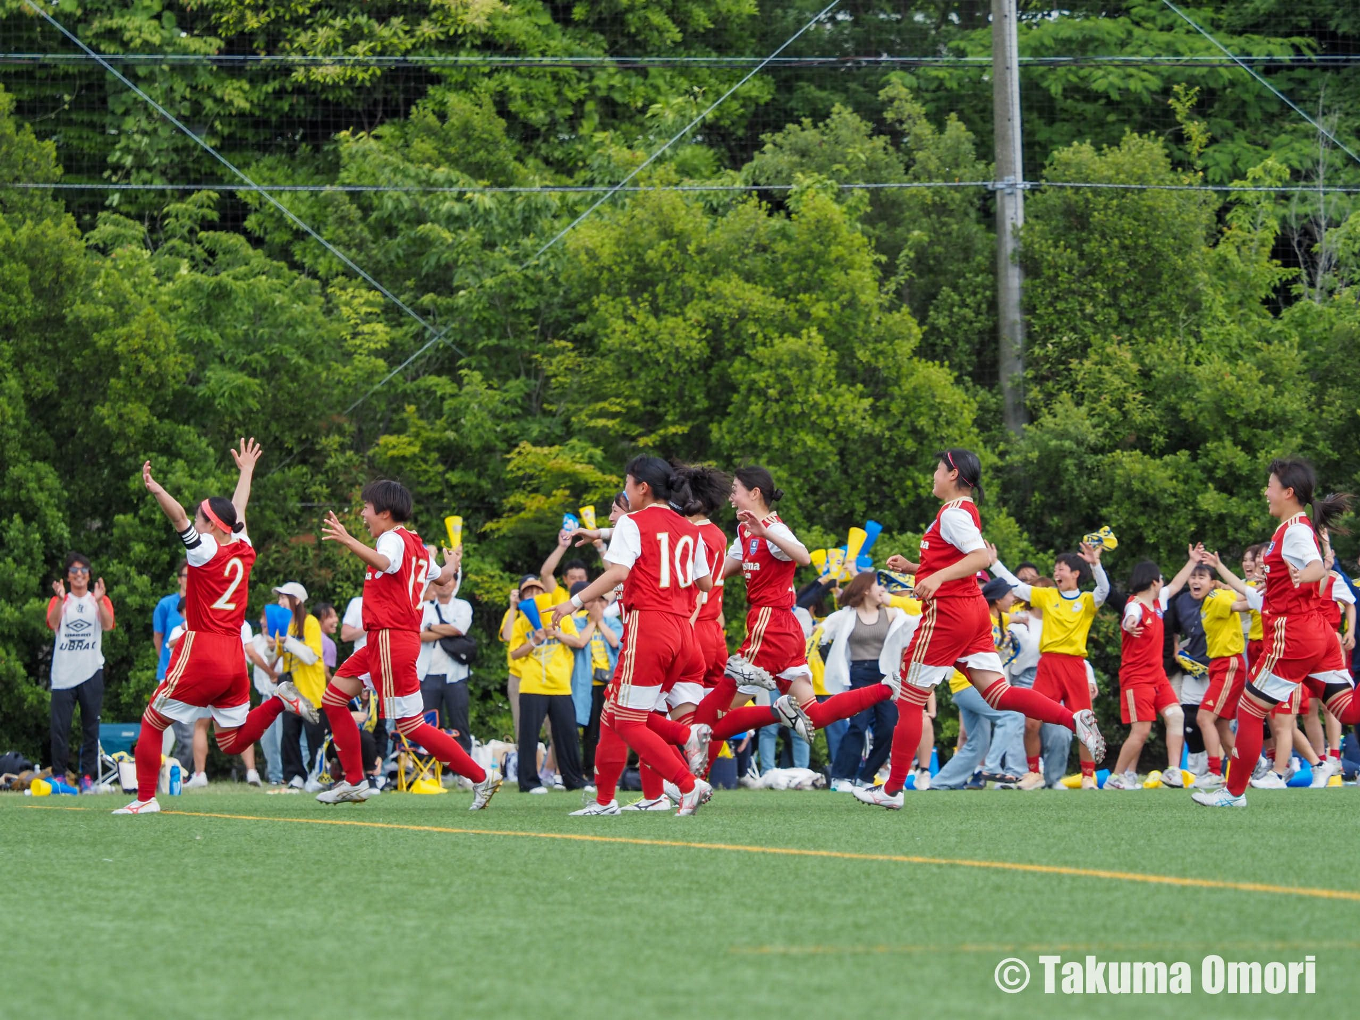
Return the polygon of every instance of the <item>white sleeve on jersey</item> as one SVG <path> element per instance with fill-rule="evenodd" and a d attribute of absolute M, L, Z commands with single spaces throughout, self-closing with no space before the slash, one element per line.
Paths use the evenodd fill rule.
<path fill-rule="evenodd" d="M 1252 587 L 1248 584 L 1246 593 L 1244 597 L 1249 609 L 1260 612 L 1264 606 L 1263 593 L 1260 589 Z"/>
<path fill-rule="evenodd" d="M 1355 604 L 1355 597 L 1345 582 L 1338 577 L 1332 576 L 1332 585 L 1331 596 L 1334 601 L 1345 604 Z"/>
<path fill-rule="evenodd" d="M 974 523 L 971 516 L 963 508 L 954 507 L 943 511 L 940 516 L 940 534 L 943 539 L 966 554 L 985 548 L 985 542 L 978 528 Z"/>
<path fill-rule="evenodd" d="M 767 533 L 792 542 L 802 547 L 802 543 L 797 538 L 788 526 L 781 521 L 767 526 Z M 767 542 L 771 554 L 777 559 L 787 562 L 794 557 L 785 552 L 772 542 Z"/>
<path fill-rule="evenodd" d="M 186 558 L 189 565 L 193 567 L 201 567 L 207 564 L 218 552 L 218 544 L 214 536 L 199 534 L 191 523 L 187 531 L 180 533 L 186 547 Z"/>
<path fill-rule="evenodd" d="M 376 545 L 376 551 L 380 554 L 389 559 L 389 566 L 383 573 L 393 574 L 397 573 L 401 566 L 404 553 L 404 545 L 401 539 L 392 531 L 388 531 L 378 538 Z"/>
<path fill-rule="evenodd" d="M 738 533 L 731 542 L 726 554 L 727 558 L 739 560 L 743 559 L 742 542 L 740 533 Z"/>
<path fill-rule="evenodd" d="M 250 646 L 253 642 L 253 634 L 249 623 L 243 622 L 241 629 L 241 637 L 243 645 Z"/>
<path fill-rule="evenodd" d="M 342 621 L 342 625 L 362 629 L 363 625 L 362 616 L 362 596 L 356 596 L 351 599 L 348 604 Z"/>
<path fill-rule="evenodd" d="M 610 544 L 603 558 L 607 562 L 631 568 L 642 554 L 640 529 L 630 515 L 625 515 L 616 522 Z"/>
<path fill-rule="evenodd" d="M 1297 523 L 1286 528 L 1281 551 L 1284 560 L 1296 569 L 1303 570 L 1310 562 L 1322 560 L 1313 531 L 1309 525 Z"/>
<path fill-rule="evenodd" d="M 1136 599 L 1130 599 L 1126 606 L 1122 621 L 1122 628 L 1127 631 L 1139 626 L 1142 618 L 1141 605 Z"/>
<path fill-rule="evenodd" d="M 1164 612 L 1168 610 L 1171 596 L 1170 590 L 1167 585 L 1164 585 L 1159 593 L 1157 601 L 1159 606 Z"/>
<path fill-rule="evenodd" d="M 712 573 L 708 560 L 708 549 L 700 537 L 694 546 L 692 561 L 692 572 L 691 576 L 695 579 L 708 576 Z"/>

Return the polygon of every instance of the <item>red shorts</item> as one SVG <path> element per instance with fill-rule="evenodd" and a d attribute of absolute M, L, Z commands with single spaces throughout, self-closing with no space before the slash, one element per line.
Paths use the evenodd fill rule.
<path fill-rule="evenodd" d="M 1235 718 L 1239 702 L 1244 689 L 1247 672 L 1246 662 L 1241 655 L 1211 658 L 1208 669 L 1209 683 L 1200 705 L 1202 709 L 1210 710 L 1217 718 L 1228 719 Z"/>
<path fill-rule="evenodd" d="M 618 664 L 606 694 L 606 702 L 618 709 L 630 709 L 648 712 L 657 708 L 658 694 L 671 689 L 684 677 L 702 681 L 702 663 L 698 653 L 693 630 L 687 618 L 653 610 L 632 610 L 626 616 Z"/>
<path fill-rule="evenodd" d="M 812 676 L 806 657 L 806 640 L 802 627 L 790 609 L 767 607 L 751 607 L 747 616 L 746 636 L 739 653 L 749 661 L 778 678 L 789 681 L 801 676 Z"/>
<path fill-rule="evenodd" d="M 1062 704 L 1073 712 L 1090 709 L 1092 705 L 1084 657 L 1054 652 L 1044 652 L 1040 655 L 1033 687 L 1034 691 Z"/>
<path fill-rule="evenodd" d="M 916 687 L 933 686 L 955 670 L 970 667 L 1003 672 L 992 638 L 992 622 L 987 603 L 979 596 L 959 596 L 931 599 L 926 602 L 921 619 L 903 655 L 903 678 Z"/>
<path fill-rule="evenodd" d="M 375 690 L 382 717 L 397 720 L 423 715 L 424 707 L 416 663 L 420 650 L 420 634 L 413 630 L 378 629 L 367 632 L 367 643 L 348 657 L 334 673 L 335 677 L 359 678 L 368 675 L 365 685 Z"/>
<path fill-rule="evenodd" d="M 1349 674 L 1349 670 L 1342 645 L 1340 635 L 1333 633 L 1333 639 L 1331 653 L 1324 664 L 1323 671 L 1338 671 Z"/>
<path fill-rule="evenodd" d="M 242 726 L 249 711 L 249 682 L 241 637 L 201 631 L 186 631 L 173 650 L 165 678 L 157 687 L 151 699 L 151 707 L 160 714 L 175 721 L 191 723 L 196 719 L 200 708 L 211 708 L 216 725 L 224 728 Z"/>
<path fill-rule="evenodd" d="M 707 690 L 716 687 L 724 674 L 729 655 L 724 628 L 717 619 L 695 621 L 695 635 L 705 666 L 703 685 Z"/>
<path fill-rule="evenodd" d="M 1157 714 L 1172 705 L 1178 704 L 1175 691 L 1167 680 L 1163 679 L 1154 683 L 1139 683 L 1123 687 L 1121 691 L 1121 719 L 1124 724 L 1155 721 Z"/>
<path fill-rule="evenodd" d="M 1306 685 L 1300 684 L 1289 698 L 1279 703 L 1271 712 L 1272 717 L 1292 716 L 1308 712 L 1311 708 L 1311 697 Z"/>
<path fill-rule="evenodd" d="M 1282 702 L 1293 693 L 1292 687 L 1302 682 L 1312 674 L 1324 673 L 1337 668 L 1344 669 L 1344 658 L 1339 667 L 1331 664 L 1338 662 L 1339 649 L 1335 633 L 1320 616 L 1316 615 L 1263 617 L 1265 633 L 1263 656 L 1251 667 L 1251 684 L 1268 697 Z"/>
<path fill-rule="evenodd" d="M 1263 653 L 1263 647 L 1264 643 L 1262 639 L 1251 639 L 1247 641 L 1246 652 L 1249 669 L 1254 667 L 1261 657 Z"/>

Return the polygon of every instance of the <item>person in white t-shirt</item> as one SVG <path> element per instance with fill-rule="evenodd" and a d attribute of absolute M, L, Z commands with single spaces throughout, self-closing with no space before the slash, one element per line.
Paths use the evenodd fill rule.
<path fill-rule="evenodd" d="M 471 627 L 473 614 L 472 607 L 467 601 L 453 597 L 458 581 L 450 580 L 447 584 L 431 586 L 430 592 L 434 597 L 424 603 L 421 630 L 421 646 L 416 668 L 420 677 L 424 712 L 443 710 L 444 726 L 454 731 L 454 737 L 466 752 L 471 750 L 468 684 L 469 666 L 450 656 L 441 645 L 441 639 L 465 635 Z"/>
<path fill-rule="evenodd" d="M 99 722 L 104 692 L 102 633 L 115 627 L 113 607 L 106 594 L 104 579 L 100 578 L 91 586 L 91 562 L 85 555 L 72 552 L 66 558 L 64 572 L 70 592 L 60 579 L 52 583 L 53 596 L 47 606 L 46 623 L 56 633 L 51 672 L 50 741 L 52 773 L 65 780 L 69 763 L 69 734 L 75 705 L 80 705 L 82 733 L 79 786 L 82 792 L 91 792 L 98 769 Z"/>

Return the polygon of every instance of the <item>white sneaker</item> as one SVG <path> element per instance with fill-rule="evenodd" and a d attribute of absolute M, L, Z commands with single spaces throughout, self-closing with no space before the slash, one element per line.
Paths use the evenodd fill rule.
<path fill-rule="evenodd" d="M 663 791 L 673 804 L 679 804 L 683 796 L 677 785 L 668 780 L 663 780 Z M 712 797 L 712 785 L 695 777 L 697 782 L 701 782 L 703 789 L 700 804 L 707 803 Z M 761 788 L 758 784 L 748 788 Z"/>
<path fill-rule="evenodd" d="M 369 776 L 366 780 L 367 789 L 363 793 L 366 800 L 379 795 L 383 792 L 383 782 L 380 776 Z"/>
<path fill-rule="evenodd" d="M 569 813 L 571 817 L 592 816 L 611 816 L 620 814 L 621 810 L 616 800 L 612 800 L 607 804 L 602 805 L 597 802 L 593 801 L 581 809 Z"/>
<path fill-rule="evenodd" d="M 914 789 L 918 791 L 928 791 L 931 787 L 931 776 L 928 768 L 917 768 L 915 772 Z"/>
<path fill-rule="evenodd" d="M 767 671 L 751 663 L 740 655 L 736 654 L 729 657 L 725 669 L 725 674 L 737 682 L 738 686 L 753 686 L 772 691 L 777 689 L 776 679 Z"/>
<path fill-rule="evenodd" d="M 315 793 L 324 789 L 324 785 L 318 779 L 312 778 L 308 778 L 303 786 L 304 792 Z"/>
<path fill-rule="evenodd" d="M 305 780 L 299 776 L 294 776 L 287 784 L 288 787 L 301 790 L 305 787 Z"/>
<path fill-rule="evenodd" d="M 594 794 L 598 791 L 596 785 L 592 783 L 587 783 L 582 789 L 583 794 Z"/>
<path fill-rule="evenodd" d="M 468 810 L 475 811 L 484 809 L 501 786 L 503 781 L 498 774 L 488 770 L 485 779 L 481 782 L 473 785 L 474 798 Z"/>
<path fill-rule="evenodd" d="M 283 702 L 286 711 L 291 714 L 299 716 L 311 724 L 319 724 L 320 716 L 315 706 L 304 696 L 300 693 L 292 681 L 283 681 L 277 685 L 273 695 Z"/>
<path fill-rule="evenodd" d="M 1327 787 L 1331 777 L 1339 772 L 1334 760 L 1329 758 L 1323 758 L 1313 770 L 1310 788 L 1323 788 Z"/>
<path fill-rule="evenodd" d="M 110 813 L 117 815 L 129 815 L 159 813 L 162 809 L 154 795 L 149 801 L 134 800 L 127 805 Z"/>
<path fill-rule="evenodd" d="M 622 806 L 620 810 L 626 812 L 669 811 L 672 805 L 671 799 L 664 795 L 653 799 L 643 798 Z"/>
<path fill-rule="evenodd" d="M 188 781 L 183 784 L 183 789 L 199 789 L 208 787 L 209 783 L 205 772 L 196 772 Z"/>
<path fill-rule="evenodd" d="M 700 806 L 711 798 L 711 786 L 703 780 L 696 779 L 692 790 L 688 793 L 682 793 L 676 813 L 677 816 L 689 816 L 695 814 Z"/>
<path fill-rule="evenodd" d="M 1166 769 L 1162 774 L 1162 784 L 1167 787 L 1178 788 L 1185 788 L 1184 774 L 1180 769 L 1180 767 Z"/>
<path fill-rule="evenodd" d="M 1269 759 L 1263 757 L 1259 759 L 1251 778 L 1256 779 L 1263 778 L 1267 773 L 1273 770 L 1273 762 Z"/>
<path fill-rule="evenodd" d="M 702 774 L 708 764 L 709 746 L 711 739 L 711 727 L 706 724 L 699 723 L 690 725 L 690 738 L 683 749 L 686 756 L 686 761 L 690 772 L 696 775 Z"/>
<path fill-rule="evenodd" d="M 1074 714 L 1074 719 L 1076 734 L 1078 738 L 1091 754 L 1094 762 L 1099 763 L 1103 761 L 1106 751 L 1105 741 L 1099 732 L 1093 712 L 1089 709 L 1083 709 Z"/>
<path fill-rule="evenodd" d="M 782 723 L 792 729 L 801 737 L 809 743 L 814 741 L 816 731 L 815 727 L 805 711 L 790 695 L 784 695 L 774 701 L 771 707 Z"/>
<path fill-rule="evenodd" d="M 549 791 L 545 786 L 540 785 L 532 788 L 527 792 L 533 795 L 547 795 Z"/>
<path fill-rule="evenodd" d="M 857 787 L 855 781 L 847 779 L 834 779 L 830 785 L 831 792 L 853 793 Z"/>
<path fill-rule="evenodd" d="M 344 802 L 360 803 L 366 800 L 369 787 L 366 780 L 357 785 L 352 785 L 346 780 L 342 779 L 330 789 L 317 794 L 316 799 L 319 803 L 330 804 L 336 804 Z"/>
<path fill-rule="evenodd" d="M 1193 792 L 1191 799 L 1197 804 L 1208 807 L 1245 807 L 1247 803 L 1244 795 L 1233 796 L 1227 788 L 1223 787 L 1215 791 Z"/>
<path fill-rule="evenodd" d="M 857 800 L 867 805 L 881 807 L 892 810 L 901 810 L 904 803 L 903 791 L 899 790 L 897 794 L 890 796 L 885 793 L 882 786 L 854 789 L 854 795 Z"/>
<path fill-rule="evenodd" d="M 1284 789 L 1288 786 L 1285 777 L 1272 769 L 1267 771 L 1260 779 L 1254 778 L 1250 781 L 1250 785 L 1254 788 L 1261 789 Z"/>
<path fill-rule="evenodd" d="M 1196 776 L 1189 786 L 1199 790 L 1216 790 L 1222 787 L 1224 782 L 1222 775 L 1208 772 Z"/>
<path fill-rule="evenodd" d="M 892 693 L 889 700 L 895 701 L 900 697 L 902 685 L 902 678 L 900 672 L 894 671 L 881 679 L 880 683 L 888 687 Z"/>
<path fill-rule="evenodd" d="M 246 778 L 246 783 L 251 786 L 258 787 L 262 785 L 260 774 L 256 769 L 249 769 Z"/>
<path fill-rule="evenodd" d="M 1017 786 L 1018 789 L 1028 791 L 1039 789 L 1043 789 L 1046 785 L 1045 779 L 1042 773 L 1034 772 L 1027 772 L 1020 780 Z"/>
<path fill-rule="evenodd" d="M 1103 788 L 1109 790 L 1123 790 L 1140 789 L 1141 785 L 1138 781 L 1136 775 L 1131 773 L 1113 774 L 1107 778 Z"/>

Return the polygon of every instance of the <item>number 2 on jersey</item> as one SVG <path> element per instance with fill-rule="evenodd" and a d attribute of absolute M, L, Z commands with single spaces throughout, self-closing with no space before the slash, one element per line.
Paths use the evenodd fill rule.
<path fill-rule="evenodd" d="M 685 535 L 676 544 L 674 559 L 675 574 L 679 581 L 679 587 L 688 589 L 693 583 L 693 561 L 694 543 L 691 536 Z M 671 571 L 670 534 L 666 532 L 657 532 L 656 537 L 660 546 L 661 554 L 659 587 L 664 590 L 671 586 Z"/>
<path fill-rule="evenodd" d="M 240 557 L 234 557 L 227 561 L 224 570 L 224 576 L 231 576 L 234 569 L 234 576 L 229 585 L 217 601 L 212 604 L 209 608 L 230 611 L 236 609 L 236 603 L 229 601 L 242 581 L 244 576 L 244 566 Z"/>

